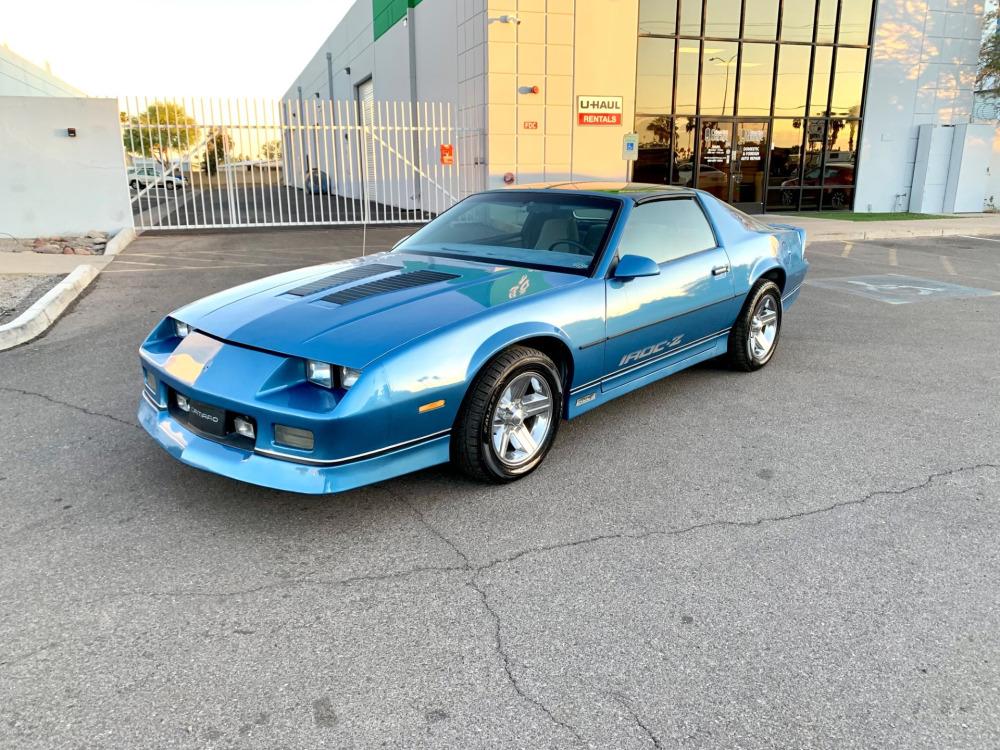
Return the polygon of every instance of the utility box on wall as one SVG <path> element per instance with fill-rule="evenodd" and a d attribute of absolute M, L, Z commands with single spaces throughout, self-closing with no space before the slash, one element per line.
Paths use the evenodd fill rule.
<path fill-rule="evenodd" d="M 952 144 L 950 166 L 945 195 L 944 208 L 945 213 L 979 212 L 983 210 L 989 174 L 989 166 L 992 154 L 993 127 L 988 124 L 956 124 Z"/>
<path fill-rule="evenodd" d="M 988 172 L 991 157 L 993 133 L 992 126 L 984 124 L 933 125 L 920 125 L 914 169 L 910 210 L 916 213 L 957 213 L 982 211 L 987 188 Z"/>

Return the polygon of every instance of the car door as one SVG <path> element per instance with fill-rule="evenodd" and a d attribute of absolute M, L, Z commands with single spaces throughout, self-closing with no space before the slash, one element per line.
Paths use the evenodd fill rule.
<path fill-rule="evenodd" d="M 644 202 L 635 207 L 628 218 L 617 248 L 617 256 L 636 255 L 648 257 L 658 263 L 659 275 L 626 279 L 610 277 L 606 281 L 606 301 L 607 309 L 604 390 L 610 390 L 714 346 L 735 319 L 737 303 L 729 257 L 719 244 L 700 204 L 694 197 L 680 197 Z"/>

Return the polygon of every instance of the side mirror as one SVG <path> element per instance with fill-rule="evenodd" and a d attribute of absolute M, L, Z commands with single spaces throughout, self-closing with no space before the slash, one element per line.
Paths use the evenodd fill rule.
<path fill-rule="evenodd" d="M 660 269 L 656 262 L 647 257 L 635 255 L 624 255 L 620 259 L 614 273 L 614 278 L 622 280 L 626 280 L 638 277 L 642 277 L 655 276 L 660 274 Z"/>
<path fill-rule="evenodd" d="M 412 233 L 407 235 L 399 239 L 392 247 L 392 249 L 394 249 L 400 245 L 411 237 L 412 237 Z"/>

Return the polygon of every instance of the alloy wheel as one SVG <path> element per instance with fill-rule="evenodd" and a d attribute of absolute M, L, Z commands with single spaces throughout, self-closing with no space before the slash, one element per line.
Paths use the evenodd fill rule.
<path fill-rule="evenodd" d="M 759 362 L 767 358 L 774 346 L 778 330 L 778 317 L 777 304 L 774 297 L 770 294 L 765 294 L 757 304 L 752 315 L 748 341 L 750 351 L 755 360 Z"/>
<path fill-rule="evenodd" d="M 553 399 L 548 381 L 540 373 L 529 371 L 520 374 L 511 380 L 504 389 L 494 409 L 491 421 L 491 442 L 497 457 L 505 466 L 512 467 L 523 465 L 533 459 L 543 447 L 553 423 Z"/>

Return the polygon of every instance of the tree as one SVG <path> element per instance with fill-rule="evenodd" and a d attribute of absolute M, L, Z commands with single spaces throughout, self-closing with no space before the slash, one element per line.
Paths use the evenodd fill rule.
<path fill-rule="evenodd" d="M 271 161 L 276 161 L 282 159 L 282 142 L 279 140 L 274 140 L 264 143 L 260 148 L 260 152 L 263 159 Z"/>
<path fill-rule="evenodd" d="M 143 112 L 126 120 L 123 129 L 123 142 L 127 152 L 156 158 L 165 165 L 168 161 L 170 152 L 185 153 L 196 140 L 199 129 L 196 120 L 188 115 L 183 106 L 176 103 L 155 101 Z"/>
<path fill-rule="evenodd" d="M 205 171 L 210 175 L 216 174 L 218 170 L 218 166 L 220 162 L 225 163 L 227 160 L 227 155 L 232 148 L 232 138 L 223 129 L 217 128 L 213 128 L 209 133 L 206 141 L 203 162 Z"/>
<path fill-rule="evenodd" d="M 996 7 L 985 16 L 986 29 L 992 29 L 984 38 L 981 45 L 976 83 L 979 90 L 991 90 L 1000 86 L 1000 11 Z"/>

